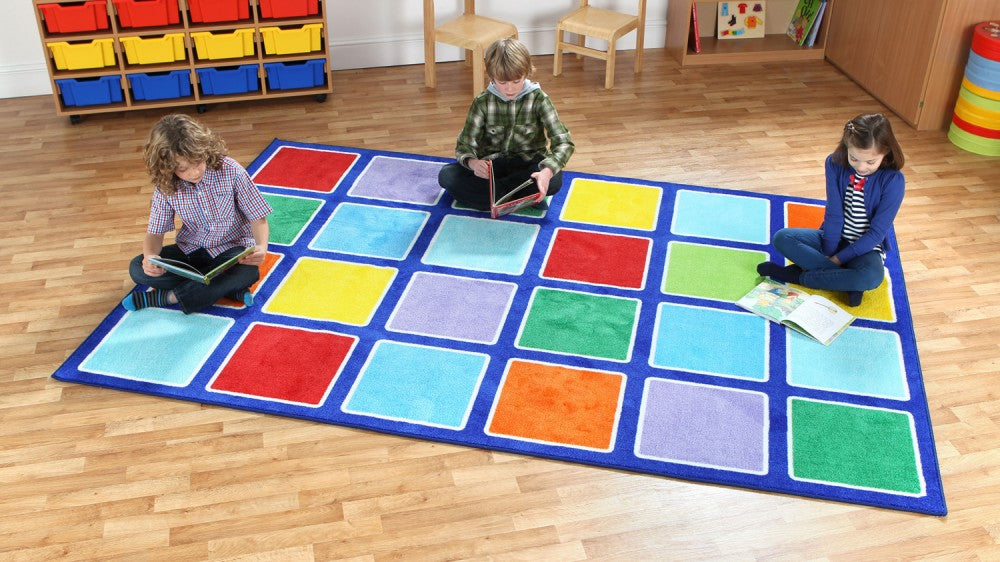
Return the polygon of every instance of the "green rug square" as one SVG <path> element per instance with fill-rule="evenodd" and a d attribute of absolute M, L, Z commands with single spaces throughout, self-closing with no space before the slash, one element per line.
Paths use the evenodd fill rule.
<path fill-rule="evenodd" d="M 293 245 L 301 233 L 312 219 L 324 202 L 316 199 L 302 197 L 278 195 L 265 193 L 264 198 L 271 206 L 273 211 L 268 217 L 269 231 L 269 243 L 281 245 Z"/>
<path fill-rule="evenodd" d="M 572 291 L 542 288 L 535 289 L 515 347 L 625 362 L 630 360 L 633 346 L 640 304 L 637 299 L 605 296 Z"/>
<path fill-rule="evenodd" d="M 791 397 L 789 401 L 790 474 L 795 479 L 917 496 L 925 495 L 925 486 L 916 450 L 913 417 L 907 412 L 839 403 L 817 401 Z"/>
<path fill-rule="evenodd" d="M 671 242 L 668 246 L 666 265 L 662 286 L 662 293 L 734 302 L 746 294 L 759 282 L 756 266 L 770 258 L 766 252 L 700 244 L 677 242 Z"/>

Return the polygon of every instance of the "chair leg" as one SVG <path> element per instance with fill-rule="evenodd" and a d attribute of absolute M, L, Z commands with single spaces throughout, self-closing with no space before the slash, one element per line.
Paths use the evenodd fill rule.
<path fill-rule="evenodd" d="M 644 26 L 640 25 L 637 29 L 635 58 L 634 65 L 634 73 L 641 73 L 642 70 L 644 45 Z"/>
<path fill-rule="evenodd" d="M 616 42 L 613 37 L 608 44 L 606 66 L 605 89 L 612 89 L 614 85 L 615 73 Z"/>
<path fill-rule="evenodd" d="M 553 76 L 560 76 L 562 69 L 562 47 L 564 32 L 561 28 L 557 26 L 556 33 L 556 37 L 553 67 Z"/>
<path fill-rule="evenodd" d="M 429 88 L 436 88 L 436 70 L 435 66 L 436 62 L 435 44 L 433 40 L 429 41 L 425 39 L 425 85 Z"/>
<path fill-rule="evenodd" d="M 472 51 L 471 51 L 473 71 L 473 97 L 475 97 L 485 89 L 485 74 L 484 51 L 482 47 L 479 47 Z"/>

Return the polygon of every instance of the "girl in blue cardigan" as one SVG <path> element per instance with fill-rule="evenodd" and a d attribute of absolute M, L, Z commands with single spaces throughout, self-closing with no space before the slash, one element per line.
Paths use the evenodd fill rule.
<path fill-rule="evenodd" d="M 850 306 L 857 306 L 861 303 L 864 291 L 878 287 L 883 280 L 885 251 L 891 250 L 888 235 L 903 198 L 906 180 L 900 170 L 904 163 L 904 157 L 887 118 L 882 114 L 862 114 L 847 122 L 837 149 L 827 157 L 825 164 L 826 188 L 826 204 L 823 222 L 819 230 L 799 228 L 784 228 L 775 233 L 772 243 L 782 255 L 793 263 L 785 267 L 772 262 L 760 263 L 757 268 L 759 274 L 782 282 L 798 284 L 810 288 L 847 292 Z"/>

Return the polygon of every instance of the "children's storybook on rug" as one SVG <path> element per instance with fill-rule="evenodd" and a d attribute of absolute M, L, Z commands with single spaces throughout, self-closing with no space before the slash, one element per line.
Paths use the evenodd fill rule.
<path fill-rule="evenodd" d="M 530 178 L 517 185 L 511 186 L 498 185 L 494 177 L 492 162 L 487 161 L 490 196 L 490 210 L 492 218 L 497 218 L 517 211 L 540 202 L 543 198 L 534 179 Z"/>
<path fill-rule="evenodd" d="M 241 258 L 254 252 L 255 246 L 250 246 L 240 253 L 227 260 L 207 273 L 203 273 L 196 268 L 184 262 L 160 257 L 151 257 L 150 261 L 172 273 L 191 280 L 207 285 L 216 277 L 236 264 Z"/>
<path fill-rule="evenodd" d="M 855 318 L 830 300 L 818 295 L 812 295 L 791 286 L 764 280 L 736 302 L 738 306 L 765 318 L 796 330 L 816 340 L 824 345 L 828 345 L 853 322 Z"/>

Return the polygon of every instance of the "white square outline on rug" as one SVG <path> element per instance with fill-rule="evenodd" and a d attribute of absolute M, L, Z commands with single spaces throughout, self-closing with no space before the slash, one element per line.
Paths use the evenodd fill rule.
<path fill-rule="evenodd" d="M 271 192 L 267 190 L 261 190 L 263 195 L 276 197 L 300 199 L 315 201 L 320 203 L 300 229 L 290 244 L 285 244 L 271 240 L 268 241 L 268 246 L 294 247 L 298 242 L 303 233 L 306 231 L 315 218 L 327 203 L 325 200 L 312 197 L 307 197 L 294 194 L 278 193 Z"/>
<path fill-rule="evenodd" d="M 519 287 L 516 283 L 496 280 L 465 277 L 458 275 L 432 272 L 420 270 L 414 272 L 399 298 L 385 325 L 385 329 L 390 332 L 410 334 L 434 338 L 478 344 L 494 345 L 498 342 L 504 326 L 507 322 L 512 303 Z M 513 288 L 509 294 L 502 316 L 491 340 L 480 340 L 455 337 L 411 330 L 405 330 L 389 327 L 395 318 L 400 305 L 409 293 L 414 281 L 418 277 L 443 277 L 487 283 L 493 285 L 500 285 L 509 286 Z"/>
<path fill-rule="evenodd" d="M 271 294 L 271 298 L 261 308 L 262 312 L 280 317 L 297 318 L 305 320 L 331 323 L 362 327 L 369 325 L 372 319 L 384 301 L 392 284 L 399 273 L 398 269 L 393 267 L 373 265 L 362 262 L 349 261 L 310 256 L 300 256 L 291 267 Z M 306 261 L 313 262 L 330 262 L 376 269 L 389 270 L 393 272 L 381 295 L 373 307 L 364 323 L 357 324 L 329 318 L 306 316 L 268 310 L 267 307 L 271 304 L 273 297 L 279 294 L 284 286 L 292 278 L 294 273 L 301 263 Z"/>
<path fill-rule="evenodd" d="M 887 408 L 826 400 L 815 399 L 792 395 L 787 397 L 786 410 L 787 426 L 786 448 L 788 477 L 795 481 L 873 492 L 891 495 L 911 497 L 927 497 L 927 488 L 914 418 L 910 412 Z M 917 493 L 910 493 L 878 488 L 862 487 L 839 482 L 813 479 L 798 477 L 794 475 L 793 425 L 792 402 L 797 401 L 832 404 L 847 407 L 882 411 L 905 415 L 908 421 L 911 439 L 914 449 L 915 467 L 921 491 Z"/>
<path fill-rule="evenodd" d="M 642 299 L 615 295 L 591 293 L 582 291 L 543 286 L 534 286 L 525 310 L 513 344 L 516 349 L 554 354 L 572 357 L 582 357 L 604 361 L 627 364 L 631 361 L 637 337 L 637 328 L 643 304 Z M 605 299 L 632 301 L 636 304 L 628 347 L 625 359 L 617 359 L 548 349 L 523 346 L 519 343 L 536 297 L 539 290 L 580 294 Z"/>
<path fill-rule="evenodd" d="M 409 162 L 415 162 L 423 164 L 437 164 L 439 167 L 445 165 L 440 162 L 424 160 L 415 158 L 409 158 L 377 154 L 372 157 L 347 191 L 347 195 L 356 198 L 400 203 L 430 207 L 435 207 L 440 201 L 444 193 L 444 189 L 439 189 L 438 193 L 432 202 L 428 202 L 380 197 L 354 193 L 357 186 L 377 161 L 382 160 L 397 160 Z"/>
<path fill-rule="evenodd" d="M 530 260 L 531 255 L 537 243 L 541 229 L 540 225 L 525 223 L 517 221 L 497 221 L 493 219 L 447 214 L 440 222 L 420 261 L 423 265 L 440 266 L 469 271 L 480 271 L 497 274 L 519 276 L 524 273 Z M 499 228 L 515 228 L 531 230 L 531 243 L 521 260 L 519 269 L 510 271 L 484 268 L 476 268 L 465 265 L 457 265 L 440 261 L 428 261 L 428 256 L 439 241 L 439 237 L 447 224 L 472 221 L 480 221 L 488 225 L 495 225 Z"/>
<path fill-rule="evenodd" d="M 318 252 L 335 253 L 354 256 L 378 258 L 402 262 L 406 260 L 420 236 L 432 213 L 427 211 L 384 206 L 364 203 L 340 202 L 319 229 L 307 245 L 308 249 Z M 345 207 L 363 207 L 398 213 L 403 213 L 411 215 L 422 215 L 423 219 L 410 240 L 405 251 L 401 257 L 369 253 L 353 252 L 342 249 L 334 249 L 316 246 L 317 240 L 334 219 L 339 211 Z"/>
<path fill-rule="evenodd" d="M 859 326 L 848 326 L 844 333 L 864 331 L 886 334 L 892 339 L 900 369 L 896 372 L 904 393 L 902 397 L 898 396 L 883 394 L 864 393 L 841 388 L 810 385 L 792 382 L 794 374 L 792 369 L 793 351 L 793 341 L 828 352 L 834 353 L 836 348 L 830 350 L 830 346 L 836 346 L 837 342 L 832 342 L 829 346 L 825 346 L 804 335 L 792 329 L 785 329 L 785 351 L 786 360 L 785 371 L 787 384 L 795 388 L 806 388 L 840 394 L 878 398 L 903 402 L 907 402 L 911 399 L 911 395 L 906 373 L 905 357 L 902 348 L 902 343 L 897 332 Z"/>
<path fill-rule="evenodd" d="M 316 409 L 324 406 L 335 383 L 350 359 L 360 340 L 359 336 L 332 331 L 307 328 L 285 324 L 279 324 L 261 321 L 254 321 L 249 324 L 237 340 L 205 386 L 205 391 L 210 393 L 221 394 L 275 403 L 312 408 Z M 211 388 L 213 384 L 232 358 L 252 330 L 256 325 L 268 326 L 293 331 L 304 331 L 329 334 L 349 338 L 352 343 L 343 360 L 331 378 L 319 402 L 315 404 L 286 400 L 263 396 Z"/>
<path fill-rule="evenodd" d="M 364 363 L 358 370 L 351 387 L 340 406 L 342 412 L 353 415 L 406 423 L 455 431 L 462 431 L 466 429 L 492 357 L 488 354 L 422 344 L 408 343 L 385 339 L 379 339 L 373 345 Z M 428 349 L 462 355 L 482 357 L 484 360 L 475 383 L 471 389 L 461 423 L 457 426 L 453 426 L 408 418 L 376 414 L 371 412 L 349 409 L 348 406 L 378 350 L 384 343 L 401 346 Z"/>
<path fill-rule="evenodd" d="M 659 292 L 664 295 L 702 300 L 721 303 L 732 304 L 734 300 L 666 291 L 664 287 L 670 267 L 670 257 L 675 246 L 699 246 L 749 254 L 758 254 L 757 263 L 771 259 L 767 251 L 761 250 L 695 242 L 683 240 L 672 240 L 667 243 L 667 250 L 664 256 L 662 271 L 662 276 L 659 281 Z M 748 275 L 748 279 L 757 280 L 745 287 L 748 293 L 759 280 L 754 272 L 753 276 Z"/>
<path fill-rule="evenodd" d="M 654 232 L 658 229 L 661 218 L 664 192 L 663 187 L 638 182 L 620 181 L 612 181 L 590 177 L 574 177 L 567 190 L 568 192 L 564 198 L 558 219 L 563 222 L 575 224 L 579 224 L 644 232 Z M 600 183 L 618 185 L 625 185 L 639 187 L 657 191 L 658 195 L 655 207 L 655 215 L 652 224 L 649 228 L 641 228 L 616 224 L 610 224 L 570 219 L 566 218 L 567 209 L 572 210 L 570 206 L 573 186 L 578 181 L 586 181 L 592 183 Z"/>
<path fill-rule="evenodd" d="M 610 453 L 614 451 L 618 436 L 622 416 L 625 390 L 627 385 L 628 375 L 622 372 L 594 368 L 582 367 L 537 360 L 511 357 L 508 360 L 494 396 L 490 411 L 483 429 L 484 434 L 494 437 L 538 444 L 542 445 L 603 453 Z M 491 432 L 490 428 L 507 380 L 511 365 L 515 361 L 562 368 L 577 371 L 601 373 L 620 377 L 619 393 L 614 416 L 614 422 L 607 448 L 596 448 L 524 437 L 508 434 Z"/>
<path fill-rule="evenodd" d="M 766 246 L 771 243 L 770 227 L 771 215 L 771 201 L 765 198 L 751 196 L 726 193 L 707 192 L 688 189 L 678 189 L 675 194 L 673 211 L 671 215 L 671 223 L 669 229 L 672 234 L 689 237 Z M 677 223 L 680 216 L 678 211 L 682 209 L 682 194 L 692 194 L 692 196 L 702 196 L 706 198 L 725 199 L 736 199 L 763 203 L 764 217 L 759 226 L 762 231 L 758 233 L 759 237 L 755 239 L 728 238 L 719 236 L 710 236 L 704 233 L 684 232 L 677 230 Z"/>
<path fill-rule="evenodd" d="M 555 227 L 538 273 L 539 278 L 565 282 L 576 283 L 587 286 L 606 287 L 623 290 L 640 292 L 645 290 L 650 267 L 652 263 L 652 256 L 653 238 L 617 233 L 613 233 L 569 227 Z M 648 241 L 641 284 L 639 287 L 629 287 L 618 285 L 592 282 L 575 279 L 547 276 L 544 273 L 559 233 L 565 230 L 607 237 L 629 238 Z"/>
<path fill-rule="evenodd" d="M 201 359 L 193 370 L 182 383 L 165 382 L 158 379 L 128 376 L 122 374 L 85 368 L 86 364 L 102 347 L 122 326 L 125 320 L 137 314 L 157 314 L 180 315 L 182 321 L 185 316 L 182 311 L 169 308 L 152 308 L 139 311 L 128 311 L 108 331 L 80 363 L 78 369 L 81 371 L 121 379 L 178 388 L 187 388 L 207 362 L 209 357 L 213 354 L 235 323 L 234 319 L 210 314 L 194 313 L 186 316 L 196 318 L 206 317 L 212 322 L 220 322 L 221 327 L 214 342 L 208 347 L 208 351 Z"/>
<path fill-rule="evenodd" d="M 650 367 L 659 370 L 668 370 L 712 376 L 728 379 L 740 380 L 763 384 L 770 380 L 770 336 L 772 332 L 771 322 L 759 316 L 741 311 L 735 311 L 709 307 L 670 302 L 663 301 L 657 304 L 657 309 L 653 329 L 650 340 L 650 354 L 647 363 Z M 654 358 L 660 341 L 655 337 L 660 333 L 661 315 L 663 310 L 666 306 L 709 311 L 714 313 L 728 314 L 753 320 L 759 320 L 764 329 L 763 340 L 763 378 L 752 378 L 725 373 L 690 369 L 675 365 L 662 365 L 654 363 Z"/>
<path fill-rule="evenodd" d="M 637 458 L 707 468 L 764 476 L 769 473 L 770 464 L 769 445 L 770 415 L 770 398 L 769 393 L 725 386 L 697 383 L 651 376 L 645 379 L 640 407 L 638 412 L 633 453 Z M 639 453 L 645 426 L 646 410 L 650 385 L 653 381 L 659 381 L 671 384 L 680 384 L 698 387 L 713 388 L 729 392 L 743 393 L 763 396 L 763 429 L 761 438 L 762 448 L 762 461 L 763 469 L 759 470 L 740 469 L 736 467 L 694 462 L 683 459 L 664 457 Z"/>
<path fill-rule="evenodd" d="M 263 186 L 281 189 L 286 189 L 315 194 L 318 193 L 331 194 L 335 192 L 357 163 L 361 156 L 359 153 L 333 149 L 321 149 L 310 147 L 305 147 L 290 145 L 281 145 L 269 156 L 251 176 L 251 178 L 258 187 Z M 350 155 L 354 157 L 343 173 L 334 185 L 327 191 L 322 191 L 300 187 L 276 185 L 272 184 L 258 184 L 255 177 L 265 170 L 270 161 L 278 155 L 284 149 L 332 153 Z"/>

